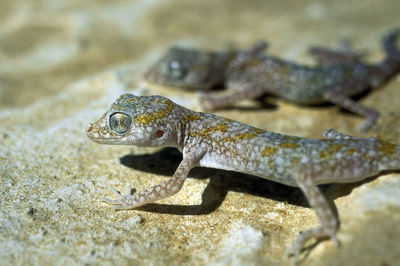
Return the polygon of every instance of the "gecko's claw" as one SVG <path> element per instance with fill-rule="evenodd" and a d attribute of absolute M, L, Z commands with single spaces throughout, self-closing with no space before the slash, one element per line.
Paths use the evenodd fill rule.
<path fill-rule="evenodd" d="M 285 256 L 290 258 L 292 264 L 296 264 L 298 258 L 304 249 L 309 249 L 309 247 L 302 248 L 307 240 L 312 237 L 316 237 L 317 241 L 318 244 L 319 240 L 323 240 L 318 236 L 311 236 L 304 238 L 303 237 L 303 232 L 300 232 L 299 236 L 297 238 L 293 244 L 288 248 L 287 248 L 285 252 Z M 323 238 L 327 238 L 331 239 L 336 247 L 340 247 L 340 243 L 338 239 L 337 238 L 335 233 L 327 235 L 321 237 Z"/>
<path fill-rule="evenodd" d="M 113 186 L 111 189 L 113 193 L 116 198 L 121 199 L 122 197 L 121 193 L 119 192 L 121 191 L 116 190 Z"/>
<path fill-rule="evenodd" d="M 104 197 L 103 196 L 102 201 L 107 203 L 109 204 L 116 205 L 121 204 L 121 201 L 123 197 L 120 192 L 113 187 L 111 189 L 114 195 L 117 199 L 117 200 L 106 198 L 108 197 Z"/>
<path fill-rule="evenodd" d="M 126 190 L 126 196 L 135 194 L 137 190 L 135 188 L 128 186 Z"/>
<path fill-rule="evenodd" d="M 373 131 L 377 131 L 377 127 L 375 123 L 375 121 L 372 121 L 368 120 L 362 124 L 361 127 L 361 131 L 364 135 L 365 134 L 370 130 L 372 129 Z"/>
<path fill-rule="evenodd" d="M 361 130 L 364 134 L 370 130 L 377 131 L 377 121 L 380 115 L 378 112 L 377 112 L 372 115 L 369 116 L 364 122 L 361 126 Z"/>
<path fill-rule="evenodd" d="M 108 204 L 117 205 L 122 203 L 118 200 L 115 200 L 104 197 L 104 198 L 101 199 L 102 201 L 108 203 Z"/>
<path fill-rule="evenodd" d="M 128 205 L 121 200 L 114 200 L 107 198 L 102 198 L 102 201 L 107 202 L 105 203 L 111 204 L 114 210 L 121 210 L 132 209 L 132 206 Z"/>
<path fill-rule="evenodd" d="M 299 244 L 295 242 L 292 246 L 288 247 L 285 252 L 285 256 L 290 258 L 289 259 L 291 260 L 292 264 L 295 264 L 301 252 L 302 248 L 302 247 L 298 245 Z"/>
<path fill-rule="evenodd" d="M 332 234 L 334 235 L 330 235 L 330 238 L 336 247 L 339 248 L 340 246 L 340 241 L 337 239 L 336 234 Z"/>
<path fill-rule="evenodd" d="M 133 208 L 131 206 L 126 204 L 124 201 L 125 198 L 129 196 L 132 196 L 136 191 L 136 189 L 131 187 L 128 187 L 126 191 L 126 195 L 122 195 L 118 190 L 113 187 L 111 189 L 114 195 L 117 199 L 117 200 L 106 198 L 107 197 L 102 198 L 102 201 L 107 203 L 113 205 L 112 207 L 116 210 L 120 210 Z"/>

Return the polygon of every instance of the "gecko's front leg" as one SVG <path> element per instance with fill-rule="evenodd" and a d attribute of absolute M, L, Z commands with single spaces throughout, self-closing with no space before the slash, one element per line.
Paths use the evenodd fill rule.
<path fill-rule="evenodd" d="M 234 105 L 236 102 L 248 99 L 253 99 L 259 97 L 265 93 L 264 89 L 260 86 L 246 81 L 245 82 L 237 81 L 231 81 L 227 84 L 229 88 L 221 92 L 211 93 L 200 93 L 200 103 L 204 109 L 209 110 L 213 110 L 220 109 L 225 107 Z"/>
<path fill-rule="evenodd" d="M 114 195 L 119 199 L 115 200 L 104 198 L 103 197 L 103 201 L 113 205 L 116 210 L 131 209 L 141 206 L 145 204 L 157 201 L 168 197 L 180 191 L 191 169 L 198 164 L 199 160 L 201 159 L 205 152 L 204 150 L 198 150 L 194 149 L 190 151 L 185 152 L 190 149 L 185 148 L 183 152 L 184 155 L 182 160 L 174 174 L 170 179 L 139 192 L 132 195 L 129 190 L 126 195 L 122 195 L 114 189 Z"/>

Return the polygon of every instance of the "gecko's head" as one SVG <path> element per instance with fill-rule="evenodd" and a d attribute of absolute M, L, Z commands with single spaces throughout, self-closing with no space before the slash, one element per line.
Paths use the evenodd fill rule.
<path fill-rule="evenodd" d="M 149 69 L 145 74 L 145 79 L 148 81 L 163 85 L 172 86 L 189 89 L 208 89 L 215 85 L 219 82 L 214 65 L 216 61 L 216 54 L 211 52 L 205 52 L 198 50 L 190 49 L 179 47 L 173 47 L 168 50 L 166 54 Z"/>
<path fill-rule="evenodd" d="M 104 114 L 99 120 L 89 125 L 86 131 L 89 138 L 98 143 L 111 144 L 131 144 L 139 146 L 147 146 L 151 147 L 166 146 L 176 146 L 177 124 L 178 119 L 176 115 L 175 109 L 179 107 L 167 98 L 160 96 L 137 96 L 129 94 L 124 94 L 119 97 L 112 105 L 109 111 Z"/>

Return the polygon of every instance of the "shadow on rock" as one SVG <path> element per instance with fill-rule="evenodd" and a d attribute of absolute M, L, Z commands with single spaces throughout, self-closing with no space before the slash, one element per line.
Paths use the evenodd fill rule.
<path fill-rule="evenodd" d="M 232 191 L 250 194 L 256 196 L 270 199 L 278 201 L 285 201 L 291 204 L 305 207 L 309 207 L 300 189 L 291 187 L 251 175 L 223 170 L 201 167 L 196 167 L 190 171 L 189 178 L 204 179 L 211 178 L 202 195 L 202 203 L 199 205 L 177 205 L 150 203 L 137 209 L 151 212 L 184 215 L 198 215 L 211 213 L 217 209 L 222 203 L 228 191 Z M 120 163 L 133 169 L 158 175 L 172 176 L 182 159 L 182 154 L 175 148 L 164 148 L 152 154 L 132 155 L 127 155 L 120 158 Z M 339 184 L 323 185 L 319 186 L 322 192 L 324 193 L 333 209 L 336 211 L 333 200 L 348 194 L 356 187 L 364 183 L 359 182 L 350 184 Z"/>

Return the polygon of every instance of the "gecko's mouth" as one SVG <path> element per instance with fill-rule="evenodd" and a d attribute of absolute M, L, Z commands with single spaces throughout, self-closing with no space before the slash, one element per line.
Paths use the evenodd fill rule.
<path fill-rule="evenodd" d="M 94 124 L 89 124 L 86 130 L 86 133 L 89 138 L 95 142 L 103 144 L 105 143 L 108 144 L 113 144 L 113 143 L 117 144 L 125 137 L 114 134 L 110 134 L 108 130 L 104 128 L 98 127 L 95 122 Z"/>

